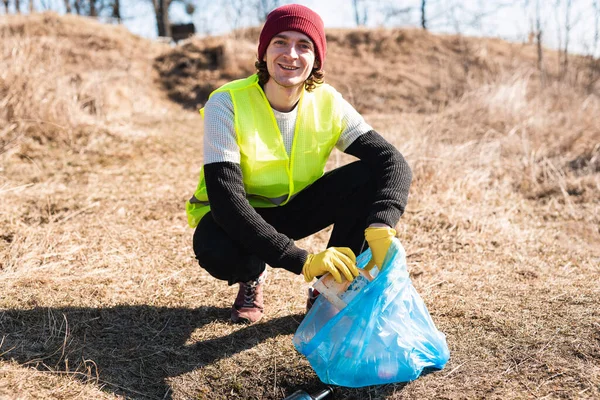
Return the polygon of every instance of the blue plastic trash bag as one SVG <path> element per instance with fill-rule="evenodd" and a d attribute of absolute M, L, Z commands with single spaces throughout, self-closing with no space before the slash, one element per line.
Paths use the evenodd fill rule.
<path fill-rule="evenodd" d="M 395 238 L 386 257 L 383 270 L 340 311 L 329 303 L 323 296 L 319 296 L 315 303 L 298 328 L 293 341 L 297 350 L 305 356 L 320 379 L 325 383 L 348 387 L 359 387 L 408 381 L 416 379 L 426 367 L 442 369 L 449 359 L 449 351 L 444 334 L 437 330 L 422 300 L 411 283 L 407 270 L 405 249 Z M 368 249 L 357 258 L 358 268 L 366 266 L 372 255 Z"/>

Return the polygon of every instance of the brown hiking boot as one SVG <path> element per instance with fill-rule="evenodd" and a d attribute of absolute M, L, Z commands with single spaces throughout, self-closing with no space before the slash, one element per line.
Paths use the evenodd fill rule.
<path fill-rule="evenodd" d="M 263 300 L 263 287 L 267 274 L 266 269 L 257 279 L 246 282 L 240 282 L 237 296 L 231 311 L 231 320 L 236 323 L 253 323 L 257 322 L 262 318 L 264 305 Z"/>

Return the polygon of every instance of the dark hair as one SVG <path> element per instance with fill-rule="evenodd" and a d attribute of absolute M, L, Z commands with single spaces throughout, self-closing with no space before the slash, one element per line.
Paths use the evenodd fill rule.
<path fill-rule="evenodd" d="M 317 68 L 313 68 L 312 72 L 305 82 L 305 89 L 309 92 L 313 91 L 316 87 L 324 82 L 324 71 Z M 268 71 L 266 61 L 256 61 L 255 64 L 260 85 L 263 87 L 270 78 Z"/>

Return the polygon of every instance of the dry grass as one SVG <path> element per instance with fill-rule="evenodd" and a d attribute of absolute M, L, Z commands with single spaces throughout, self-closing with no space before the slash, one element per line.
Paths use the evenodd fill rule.
<path fill-rule="evenodd" d="M 231 325 L 227 320 L 235 289 L 212 279 L 195 264 L 191 248 L 191 231 L 185 225 L 183 203 L 194 187 L 202 152 L 201 122 L 196 112 L 185 111 L 166 100 L 167 95 L 188 106 L 200 101 L 198 87 L 244 73 L 242 60 L 251 59 L 252 46 L 237 32 L 235 53 L 226 38 L 169 49 L 136 37 L 121 29 L 77 18 L 46 15 L 0 19 L 0 398 L 279 399 L 301 387 L 313 390 L 321 385 L 305 359 L 295 351 L 290 340 L 302 317 L 306 286 L 299 276 L 272 269 L 266 295 L 268 309 L 265 321 L 251 327 Z M 375 31 L 329 31 L 328 79 L 369 114 L 366 119 L 404 153 L 413 168 L 415 178 L 408 209 L 397 228 L 408 253 L 411 276 L 439 328 L 446 333 L 452 356 L 447 367 L 410 383 L 339 391 L 337 399 L 457 398 L 598 398 L 600 394 L 600 231 L 600 101 L 596 87 L 574 77 L 557 82 L 550 71 L 547 85 L 541 89 L 531 48 L 498 41 L 435 36 L 418 31 Z M 308 250 L 322 249 L 329 234 L 327 230 L 300 242 Z M 329 168 L 350 161 L 347 156 L 335 154 Z M 205 58 L 216 52 L 224 56 L 215 63 Z"/>

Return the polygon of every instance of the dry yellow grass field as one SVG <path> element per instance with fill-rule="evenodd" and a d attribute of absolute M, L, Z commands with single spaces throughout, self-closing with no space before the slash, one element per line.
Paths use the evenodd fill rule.
<path fill-rule="evenodd" d="M 322 385 L 306 361 L 292 346 L 292 336 L 303 316 L 306 286 L 301 277 L 272 268 L 266 292 L 266 318 L 254 326 L 240 326 L 227 322 L 235 288 L 214 280 L 196 265 L 191 246 L 192 230 L 186 227 L 184 203 L 193 191 L 202 159 L 202 123 L 195 109 L 216 85 L 251 72 L 256 29 L 171 47 L 134 36 L 121 27 L 108 26 L 78 17 L 45 14 L 0 18 L 0 399 L 280 399 L 299 388 L 314 390 Z M 600 398 L 600 92 L 598 60 L 572 57 L 569 73 L 559 78 L 555 53 L 546 50 L 544 85 L 536 67 L 535 48 L 496 40 L 435 35 L 416 30 L 330 30 L 327 79 L 364 114 L 369 122 L 403 152 L 415 172 L 408 207 L 398 226 L 398 236 L 407 250 L 409 272 L 439 329 L 446 333 L 452 357 L 446 368 L 408 383 L 337 391 L 336 399 L 443 399 Z M 329 234 L 326 230 L 300 242 L 308 250 L 322 250 Z M 333 154 L 329 168 L 351 160 L 343 154 Z"/>

